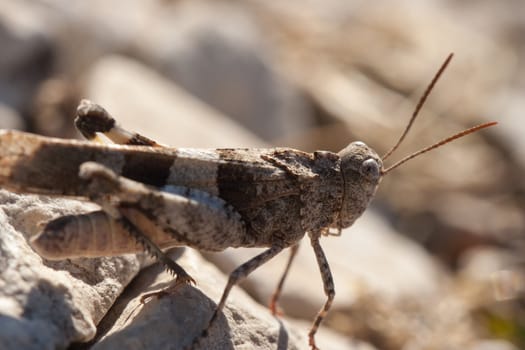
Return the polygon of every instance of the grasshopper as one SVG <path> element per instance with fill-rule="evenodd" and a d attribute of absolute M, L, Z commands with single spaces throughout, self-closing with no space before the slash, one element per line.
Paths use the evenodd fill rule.
<path fill-rule="evenodd" d="M 460 132 L 408 156 L 387 168 L 382 164 L 398 147 L 406 136 L 428 95 L 452 58 L 452 53 L 441 66 L 419 101 L 403 133 L 395 145 L 382 157 L 362 142 L 353 142 L 338 153 L 319 151 L 309 153 L 287 148 L 253 149 L 190 149 L 166 147 L 148 138 L 121 128 L 102 107 L 85 100 L 78 107 L 75 125 L 86 139 L 95 142 L 55 139 L 14 131 L 0 131 L 0 185 L 19 192 L 84 197 L 100 205 L 101 210 L 84 214 L 63 216 L 47 223 L 41 233 L 32 238 L 31 245 L 45 259 L 58 259 L 116 255 L 146 250 L 155 256 L 176 278 L 174 284 L 163 291 L 151 293 L 145 297 L 164 294 L 182 284 L 194 283 L 194 279 L 180 266 L 164 254 L 163 249 L 176 246 L 188 246 L 200 250 L 219 251 L 229 247 L 264 247 L 268 249 L 236 268 L 230 275 L 227 284 L 206 328 L 188 347 L 195 348 L 222 311 L 230 291 L 239 281 L 285 249 L 290 248 L 290 257 L 270 303 L 271 312 L 275 314 L 277 301 L 301 239 L 307 234 L 315 254 L 323 281 L 326 301 L 316 316 L 308 335 L 310 348 L 317 349 L 315 335 L 335 296 L 335 288 L 328 262 L 320 244 L 321 236 L 340 235 L 341 229 L 351 226 L 364 211 L 373 197 L 383 176 L 410 159 L 470 133 L 495 125 L 496 122 L 485 123 Z"/>

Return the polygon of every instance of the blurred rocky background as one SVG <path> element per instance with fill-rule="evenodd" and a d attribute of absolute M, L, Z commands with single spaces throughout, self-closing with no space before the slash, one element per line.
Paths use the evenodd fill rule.
<path fill-rule="evenodd" d="M 112 1 L 0 0 L 0 128 L 15 128 L 50 136 L 70 138 L 80 137 L 73 128 L 74 111 L 81 98 L 88 98 L 105 107 L 124 126 L 175 147 L 228 147 L 285 146 L 310 151 L 318 149 L 338 151 L 351 141 L 362 140 L 382 154 L 392 146 L 404 128 L 422 92 L 448 54 L 455 52 L 453 61 L 433 91 L 411 133 L 386 165 L 420 148 L 460 130 L 492 119 L 500 122 L 497 127 L 474 134 L 409 162 L 386 176 L 367 214 L 341 236 L 321 240 L 334 272 L 336 300 L 323 328 L 331 328 L 341 349 L 353 349 L 357 341 L 376 349 L 525 349 L 524 249 L 525 215 L 525 3 L 518 0 L 486 1 L 378 1 L 342 0 L 236 1 L 116 0 Z M 279 304 L 285 314 L 298 323 L 303 336 L 324 298 L 313 255 L 305 241 Z M 256 300 L 265 306 L 287 259 L 285 254 L 250 277 L 242 286 Z M 226 273 L 256 253 L 252 249 L 205 256 Z M 100 322 L 97 338 L 117 323 L 118 307 Z M 198 282 L 210 278 L 196 270 L 192 275 Z M 65 340 L 57 348 L 71 346 Z"/>

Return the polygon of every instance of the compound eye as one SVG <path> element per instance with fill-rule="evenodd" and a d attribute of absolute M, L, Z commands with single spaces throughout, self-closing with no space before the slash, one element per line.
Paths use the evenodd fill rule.
<path fill-rule="evenodd" d="M 374 180 L 380 177 L 380 167 L 378 163 L 378 162 L 373 159 L 368 159 L 363 162 L 361 166 L 360 173 L 367 178 L 371 180 Z"/>

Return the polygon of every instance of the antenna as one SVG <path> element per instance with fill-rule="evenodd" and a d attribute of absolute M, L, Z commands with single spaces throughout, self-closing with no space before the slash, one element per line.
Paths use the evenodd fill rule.
<path fill-rule="evenodd" d="M 482 129 L 490 127 L 499 124 L 496 122 L 489 122 L 482 124 L 478 125 L 465 130 L 446 138 L 432 145 L 422 149 L 412 154 L 405 157 L 392 165 L 386 169 L 382 170 L 382 175 L 384 175 L 411 159 L 416 157 L 422 154 L 434 149 L 446 144 L 454 140 L 478 131 Z"/>
<path fill-rule="evenodd" d="M 450 53 L 441 66 L 419 100 L 413 113 L 404 131 L 397 142 L 382 158 L 383 161 L 389 157 L 399 146 L 405 138 L 412 126 L 422 107 L 436 83 L 447 67 L 453 57 L 453 53 Z M 429 151 L 439 147 L 459 138 L 486 128 L 496 125 L 498 122 L 489 122 L 469 128 L 442 140 L 407 156 L 398 161 L 389 167 L 381 171 L 382 175 L 386 174 L 409 160 Z"/>
<path fill-rule="evenodd" d="M 418 102 L 410 120 L 401 136 L 397 142 L 386 154 L 381 157 L 383 161 L 387 159 L 399 146 L 402 142 L 408 133 L 412 126 L 419 112 L 426 100 L 435 85 L 437 81 L 444 71 L 450 62 L 453 56 L 453 53 L 450 53 L 428 86 Z"/>

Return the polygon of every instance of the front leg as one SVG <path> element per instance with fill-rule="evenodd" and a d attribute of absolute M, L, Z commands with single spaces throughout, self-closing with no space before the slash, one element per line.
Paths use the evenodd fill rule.
<path fill-rule="evenodd" d="M 322 233 L 320 232 L 311 232 L 309 235 L 311 242 L 321 274 L 322 279 L 323 281 L 324 291 L 327 297 L 326 302 L 318 313 L 310 330 L 308 335 L 309 337 L 309 344 L 313 350 L 318 350 L 315 341 L 315 335 L 321 323 L 325 317 L 332 304 L 335 294 L 335 288 L 330 268 L 328 262 L 320 244 L 319 239 Z"/>
<path fill-rule="evenodd" d="M 116 225 L 123 228 L 127 232 L 149 253 L 164 265 L 166 269 L 176 276 L 176 285 L 183 283 L 195 283 L 194 279 L 179 265 L 167 256 L 159 247 L 162 242 L 156 243 L 150 236 L 158 237 L 158 235 L 146 233 L 151 230 L 145 230 L 136 222 L 136 216 L 128 208 L 133 207 L 132 203 L 124 203 L 114 200 L 114 196 L 121 191 L 126 191 L 126 187 L 132 187 L 137 184 L 132 182 L 127 184 L 111 170 L 97 163 L 82 164 L 79 176 L 90 183 L 86 188 L 87 194 L 91 199 L 103 207 L 106 213 L 114 220 Z M 140 200 L 141 196 L 135 199 Z M 128 188 L 129 191 L 134 188 Z M 152 227 L 145 227 L 148 229 Z"/>

